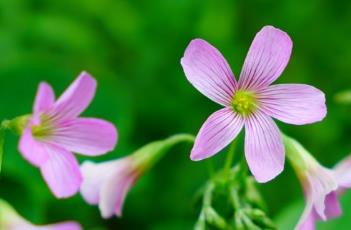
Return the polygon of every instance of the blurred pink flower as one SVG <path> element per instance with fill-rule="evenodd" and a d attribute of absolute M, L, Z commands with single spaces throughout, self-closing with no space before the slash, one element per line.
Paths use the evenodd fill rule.
<path fill-rule="evenodd" d="M 340 216 L 342 213 L 338 198 L 345 190 L 351 187 L 351 155 L 338 164 L 332 171 L 322 166 L 317 162 L 312 162 L 308 159 L 310 166 L 298 174 L 304 189 L 304 191 L 306 202 L 306 206 L 297 228 L 299 230 L 311 230 L 315 229 L 315 222 L 319 220 L 323 220 L 325 221 Z"/>
<path fill-rule="evenodd" d="M 138 167 L 132 156 L 107 162 L 99 163 L 86 162 L 81 166 L 81 170 L 84 179 L 81 188 L 81 193 L 86 202 L 92 205 L 98 205 L 103 218 L 109 218 L 115 215 L 120 217 L 122 214 L 122 210 L 125 198 L 128 192 L 142 173 L 143 169 Z"/>
<path fill-rule="evenodd" d="M 281 75 L 289 60 L 292 48 L 292 42 L 289 36 L 284 32 L 271 26 L 265 26 L 256 35 L 249 50 L 241 72 L 239 81 L 237 82 L 226 60 L 219 51 L 204 40 L 196 39 L 189 44 L 181 61 L 185 74 L 190 83 L 203 94 L 215 102 L 225 107 L 212 114 L 202 126 L 197 136 L 191 155 L 191 159 L 197 161 L 213 156 L 234 140 L 245 125 L 245 155 L 251 172 L 259 182 L 266 182 L 277 176 L 284 169 L 284 148 L 279 130 L 272 117 L 291 124 L 300 125 L 320 121 L 326 116 L 325 96 L 321 91 L 309 85 L 297 84 L 285 84 L 269 85 Z"/>
<path fill-rule="evenodd" d="M 145 145 L 138 149 L 132 154 L 123 158 L 106 162 L 100 163 L 84 162 L 81 166 L 81 170 L 83 177 L 83 182 L 80 191 L 86 202 L 92 205 L 98 205 L 103 218 L 109 218 L 115 215 L 119 217 L 122 215 L 122 210 L 124 202 L 128 192 L 136 182 L 146 171 L 151 169 L 168 151 L 171 148 L 175 145 L 182 142 L 193 142 L 194 138 L 192 135 L 184 134 L 177 134 L 165 139 L 152 142 Z"/>
<path fill-rule="evenodd" d="M 32 116 L 22 134 L 19 145 L 19 149 L 23 156 L 27 160 L 35 166 L 40 168 L 42 174 L 49 187 L 55 196 L 59 198 L 69 197 L 78 192 L 82 179 L 78 163 L 72 152 L 90 156 L 95 156 L 103 154 L 114 149 L 117 141 L 117 131 L 113 124 L 103 120 L 94 118 L 82 118 L 78 117 L 87 107 L 95 95 L 96 85 L 96 81 L 86 72 L 82 72 L 79 76 L 62 95 L 56 102 L 54 93 L 51 87 L 46 83 L 41 83 L 38 90 L 34 105 Z"/>
<path fill-rule="evenodd" d="M 80 230 L 82 229 L 79 223 L 71 221 L 67 222 L 64 222 L 50 225 L 40 226 L 34 225 L 29 222 L 19 215 L 9 204 L 4 201 L 0 200 L 0 229 L 3 230 Z"/>

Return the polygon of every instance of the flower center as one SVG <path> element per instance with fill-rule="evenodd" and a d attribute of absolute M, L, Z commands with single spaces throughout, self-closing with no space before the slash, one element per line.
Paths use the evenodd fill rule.
<path fill-rule="evenodd" d="M 47 137 L 51 135 L 53 130 L 52 123 L 49 118 L 49 117 L 43 114 L 40 117 L 40 124 L 32 126 L 32 135 L 37 138 L 40 139 L 46 138 Z"/>
<path fill-rule="evenodd" d="M 244 91 L 240 90 L 235 93 L 235 94 L 232 101 L 232 108 L 238 113 L 244 116 L 250 115 L 252 113 L 257 109 L 257 101 L 256 96 L 253 92 L 249 91 Z"/>

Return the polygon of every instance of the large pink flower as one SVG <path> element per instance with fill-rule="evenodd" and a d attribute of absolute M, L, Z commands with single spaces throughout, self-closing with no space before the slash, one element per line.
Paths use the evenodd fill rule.
<path fill-rule="evenodd" d="M 103 120 L 94 118 L 80 118 L 78 117 L 86 108 L 94 97 L 96 88 L 96 80 L 84 71 L 56 101 L 52 88 L 47 83 L 41 83 L 39 87 L 33 109 L 33 113 L 22 135 L 19 145 L 19 150 L 26 159 L 35 166 L 40 168 L 42 174 L 49 187 L 56 197 L 61 198 L 68 197 L 74 195 L 79 189 L 82 179 L 78 163 L 72 152 L 90 156 L 95 156 L 103 154 L 114 149 L 117 139 L 117 131 L 113 124 Z"/>
<path fill-rule="evenodd" d="M 3 230 L 80 230 L 82 229 L 79 223 L 71 221 L 42 226 L 34 225 L 22 217 L 6 202 L 2 200 L 0 200 L 0 229 Z"/>
<path fill-rule="evenodd" d="M 227 62 L 218 50 L 202 39 L 195 39 L 189 44 L 181 61 L 187 79 L 203 94 L 224 107 L 210 116 L 200 129 L 191 153 L 191 160 L 201 160 L 212 156 L 220 151 L 233 141 L 245 125 L 245 156 L 251 171 L 258 182 L 267 182 L 279 174 L 284 169 L 284 148 L 279 130 L 272 117 L 291 124 L 300 125 L 322 120 L 326 114 L 325 97 L 321 91 L 309 85 L 297 84 L 285 84 L 269 85 L 281 75 L 289 60 L 292 48 L 292 41 L 286 33 L 271 26 L 265 26 L 254 38 L 244 63 L 240 76 L 240 80 L 237 82 Z"/>

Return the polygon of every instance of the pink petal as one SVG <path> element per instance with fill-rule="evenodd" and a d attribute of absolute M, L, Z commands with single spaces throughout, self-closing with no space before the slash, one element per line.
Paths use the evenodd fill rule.
<path fill-rule="evenodd" d="M 26 128 L 22 135 L 20 139 L 19 146 L 19 150 L 24 158 L 28 161 L 35 166 L 39 166 L 46 162 L 49 158 L 49 154 L 44 143 L 42 143 L 34 139 L 31 132 L 31 126 L 27 128 Z"/>
<path fill-rule="evenodd" d="M 336 166 L 333 171 L 335 175 L 336 180 L 338 181 L 338 185 L 343 188 L 351 188 L 351 155 L 348 156 L 338 164 Z"/>
<path fill-rule="evenodd" d="M 108 177 L 106 181 L 103 185 L 100 192 L 100 198 L 99 207 L 101 214 L 103 218 L 109 218 L 115 214 L 115 215 L 120 217 L 122 214 L 122 210 L 125 199 L 128 192 L 134 184 L 137 178 L 137 175 L 130 174 L 125 171 L 117 171 Z"/>
<path fill-rule="evenodd" d="M 244 121 L 242 117 L 234 112 L 231 108 L 224 108 L 212 114 L 205 122 L 201 128 L 196 138 L 194 146 L 191 153 L 191 159 L 194 161 L 198 161 L 213 156 L 227 146 L 231 142 L 232 142 L 239 133 L 243 126 Z"/>
<path fill-rule="evenodd" d="M 326 108 L 324 93 L 312 86 L 300 84 L 280 84 L 278 85 L 273 85 L 260 91 L 258 95 L 262 110 L 267 114 L 286 123 L 300 125 L 321 121 L 325 116 L 327 111 Z"/>
<path fill-rule="evenodd" d="M 338 198 L 336 192 L 332 192 L 328 194 L 325 199 L 325 214 L 327 219 L 329 219 L 337 217 L 341 215 L 342 213 L 342 212 Z"/>
<path fill-rule="evenodd" d="M 330 170 L 318 164 L 319 165 L 309 166 L 311 167 L 307 172 L 307 183 L 304 184 L 304 189 L 307 193 L 306 198 L 313 201 L 314 209 L 319 219 L 325 220 L 328 218 L 328 214 L 331 215 L 333 214 L 336 206 L 334 202 L 331 195 L 328 199 L 328 195 L 336 191 L 337 187 L 337 183 L 333 175 Z M 328 205 L 333 205 L 329 207 L 325 207 Z"/>
<path fill-rule="evenodd" d="M 61 223 L 45 226 L 33 228 L 33 230 L 35 229 L 40 230 L 81 230 L 82 228 L 78 223 L 74 222 L 63 222 L 65 223 Z"/>
<path fill-rule="evenodd" d="M 72 196 L 77 193 L 81 184 L 82 179 L 78 163 L 73 154 L 64 149 L 54 145 L 48 145 L 47 150 L 49 154 L 49 158 L 45 164 L 40 165 L 41 172 L 43 176 L 49 187 L 56 197 L 60 198 L 64 198 Z"/>
<path fill-rule="evenodd" d="M 83 177 L 83 181 L 81 186 L 80 191 L 85 201 L 91 205 L 95 205 L 99 203 L 100 196 L 100 192 L 102 185 L 110 175 L 120 167 L 118 161 L 112 161 L 101 163 L 96 164 L 91 162 L 84 162 L 80 168 Z"/>
<path fill-rule="evenodd" d="M 110 151 L 114 149 L 116 145 L 117 141 L 117 130 L 113 124 L 104 120 L 92 118 L 79 118 L 72 120 L 63 122 L 58 124 L 51 139 L 53 142 L 69 150 L 70 151 L 80 153 L 84 155 L 100 155 Z"/>
<path fill-rule="evenodd" d="M 34 113 L 38 113 L 40 112 L 47 111 L 54 105 L 55 97 L 54 92 L 50 85 L 44 82 L 41 82 L 39 86 L 35 100 L 34 106 L 33 109 Z"/>
<path fill-rule="evenodd" d="M 296 228 L 296 230 L 314 230 L 315 228 L 315 223 L 317 219 L 316 213 L 313 211 L 311 206 L 307 206 L 305 209 L 304 213 L 300 219 L 298 224 Z"/>
<path fill-rule="evenodd" d="M 222 105 L 230 105 L 234 90 L 238 87 L 233 73 L 232 72 L 230 67 L 225 59 L 217 49 L 202 39 L 193 39 L 186 49 L 184 56 L 181 60 L 181 63 L 186 76 L 190 83 L 203 94 L 212 100 Z"/>
<path fill-rule="evenodd" d="M 285 154 L 281 136 L 280 132 L 278 128 L 272 119 L 268 116 L 257 110 L 256 113 L 249 117 L 245 124 L 246 131 L 245 138 L 245 154 L 250 170 L 258 182 L 262 183 L 271 180 L 281 173 L 284 167 Z"/>
<path fill-rule="evenodd" d="M 249 50 L 243 66 L 239 81 L 240 88 L 251 89 L 257 89 L 265 87 L 269 85 L 279 77 L 285 68 L 290 58 L 292 47 L 292 42 L 288 34 L 272 26 L 264 26 L 256 35 Z"/>
<path fill-rule="evenodd" d="M 79 76 L 60 97 L 55 104 L 54 114 L 51 115 L 58 119 L 70 118 L 74 118 L 81 114 L 85 110 L 92 100 L 95 94 L 96 88 L 96 80 L 92 77 L 86 72 L 82 72 Z"/>

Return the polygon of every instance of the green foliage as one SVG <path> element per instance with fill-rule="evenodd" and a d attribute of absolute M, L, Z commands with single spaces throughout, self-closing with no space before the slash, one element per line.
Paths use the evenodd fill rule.
<path fill-rule="evenodd" d="M 40 81 L 45 80 L 54 87 L 57 97 L 82 69 L 89 71 L 98 81 L 97 96 L 84 115 L 104 118 L 117 124 L 120 138 L 116 150 L 104 156 L 94 158 L 80 157 L 80 162 L 87 159 L 98 161 L 117 158 L 130 153 L 135 149 L 151 141 L 158 140 L 175 133 L 196 133 L 207 116 L 219 107 L 203 96 L 188 83 L 179 64 L 186 46 L 192 38 L 201 37 L 213 44 L 224 54 L 237 77 L 254 34 L 264 25 L 270 24 L 283 29 L 291 35 L 294 43 L 292 58 L 286 70 L 278 81 L 282 83 L 308 83 L 320 88 L 327 94 L 328 116 L 322 123 L 303 126 L 278 124 L 284 132 L 300 141 L 312 154 L 326 166 L 333 165 L 351 151 L 350 133 L 351 129 L 351 106 L 334 103 L 334 95 L 340 91 L 350 89 L 351 29 L 351 1 L 259 0 L 238 1 L 226 0 L 220 2 L 206 0 L 180 1 L 74 0 L 47 1 L 41 0 L 0 0 L 0 120 L 7 119 L 30 113 L 36 89 Z M 71 219 L 80 221 L 86 229 L 128 229 L 177 230 L 192 229 L 198 214 L 193 205 L 193 194 L 207 178 L 205 163 L 191 162 L 189 158 L 189 146 L 180 146 L 171 151 L 152 171 L 142 178 L 127 198 L 123 219 L 102 220 L 97 208 L 87 205 L 79 195 L 67 200 L 56 200 L 45 185 L 39 171 L 23 159 L 17 150 L 18 137 L 8 134 L 6 141 L 6 148 L 0 180 L 0 197 L 8 201 L 24 217 L 35 223 L 40 224 Z M 288 164 L 285 171 L 274 181 L 259 186 L 270 211 L 274 215 L 280 214 L 283 209 L 295 200 L 302 197 L 300 185 Z M 218 162 L 224 155 L 220 154 L 213 159 Z M 351 213 L 345 204 L 344 213 Z M 346 222 L 351 218 L 342 217 Z"/>

